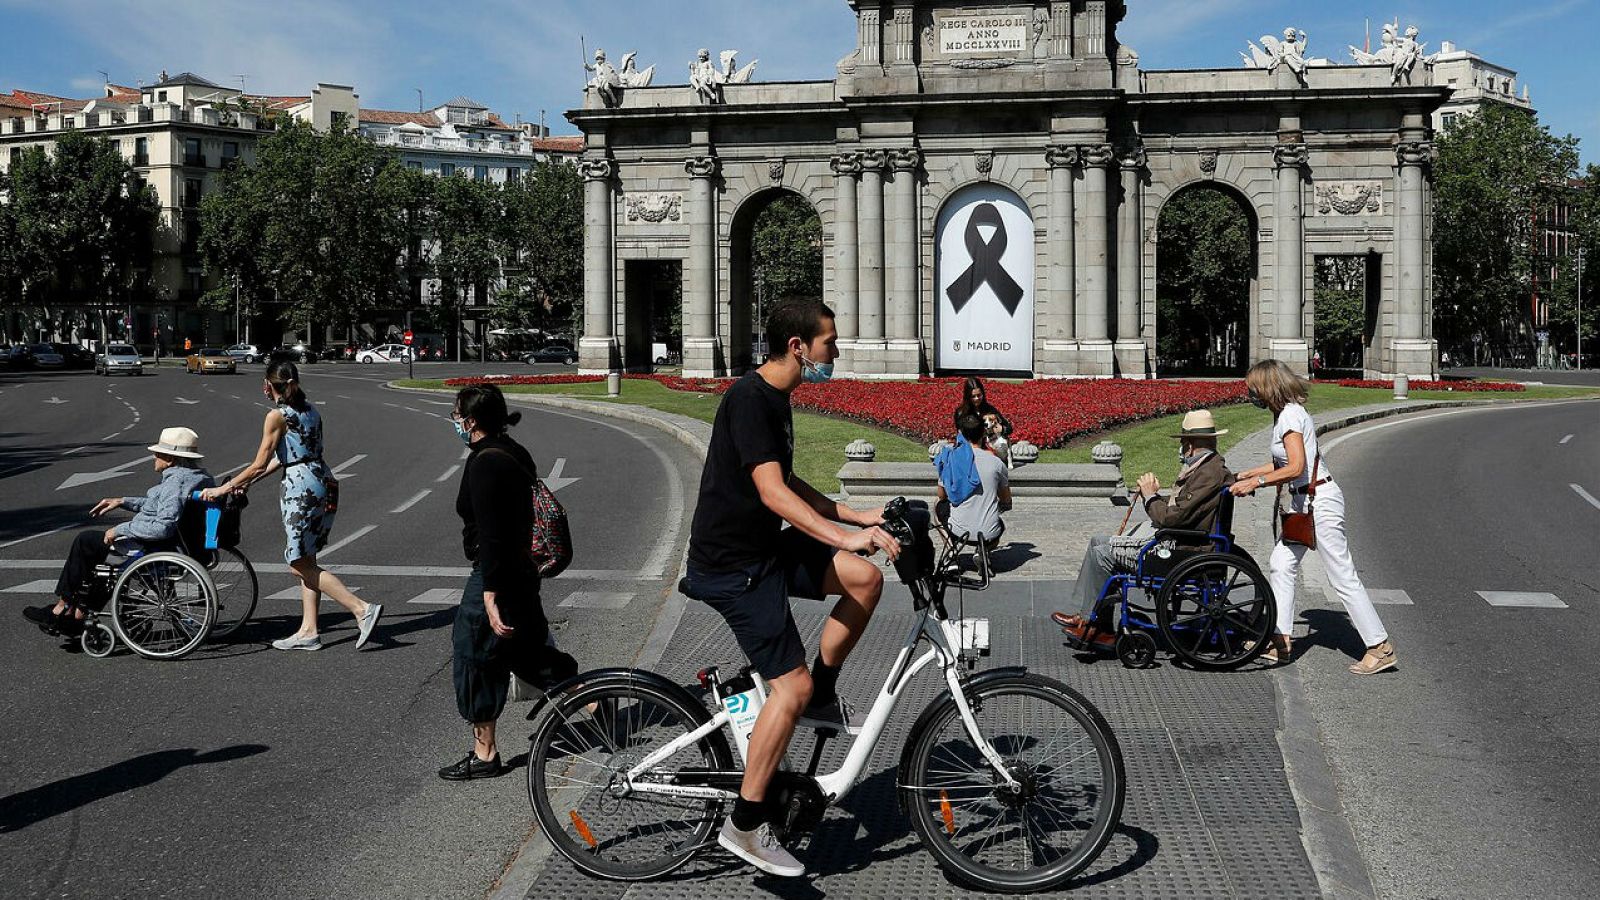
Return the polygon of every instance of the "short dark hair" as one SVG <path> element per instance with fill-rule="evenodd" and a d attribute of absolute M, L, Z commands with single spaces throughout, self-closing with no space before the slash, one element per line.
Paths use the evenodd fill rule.
<path fill-rule="evenodd" d="M 834 312 L 818 299 L 792 299 L 781 302 L 769 313 L 766 325 L 766 336 L 768 348 L 768 359 L 775 359 L 787 353 L 787 343 L 791 337 L 799 337 L 802 342 L 808 344 L 822 331 L 823 319 L 833 320 L 835 316 Z"/>
<path fill-rule="evenodd" d="M 966 412 L 959 415 L 956 420 L 956 424 L 960 433 L 973 445 L 980 445 L 986 440 L 987 432 L 984 420 L 977 413 Z"/>
<path fill-rule="evenodd" d="M 478 429 L 490 436 L 496 436 L 504 433 L 508 427 L 521 421 L 521 412 L 509 412 L 504 395 L 497 385 L 490 383 L 465 386 L 457 394 L 455 406 L 461 418 L 474 420 Z"/>

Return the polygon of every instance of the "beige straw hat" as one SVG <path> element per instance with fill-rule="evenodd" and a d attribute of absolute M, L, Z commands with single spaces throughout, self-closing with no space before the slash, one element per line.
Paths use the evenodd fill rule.
<path fill-rule="evenodd" d="M 1209 410 L 1202 409 L 1188 412 L 1182 421 L 1181 432 L 1172 436 L 1177 438 L 1194 437 L 1214 437 L 1228 434 L 1228 429 L 1218 430 L 1215 425 L 1214 418 Z"/>
<path fill-rule="evenodd" d="M 198 436 L 196 432 L 186 427 L 171 427 L 163 429 L 158 443 L 147 448 L 153 452 L 169 456 L 197 459 L 204 458 L 197 450 Z"/>

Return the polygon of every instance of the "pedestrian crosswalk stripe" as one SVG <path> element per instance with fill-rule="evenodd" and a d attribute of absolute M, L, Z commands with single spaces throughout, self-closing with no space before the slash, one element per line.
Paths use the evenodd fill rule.
<path fill-rule="evenodd" d="M 1498 607 L 1565 608 L 1569 606 L 1551 593 L 1499 591 L 1478 591 L 1479 596 L 1491 605 Z"/>
<path fill-rule="evenodd" d="M 438 588 L 431 588 L 410 599 L 408 603 L 415 604 L 452 605 L 459 603 L 463 592 L 462 589 Z"/>
<path fill-rule="evenodd" d="M 3 592 L 12 593 L 41 594 L 53 594 L 56 584 L 55 580 L 35 580 L 16 586 L 5 588 Z"/>
<path fill-rule="evenodd" d="M 1414 605 L 1414 602 L 1406 591 L 1395 589 L 1373 589 L 1369 588 L 1367 592 L 1372 603 L 1379 605 Z M 1325 589 L 1325 594 L 1330 603 L 1336 603 L 1340 601 L 1336 591 L 1329 587 Z"/>
<path fill-rule="evenodd" d="M 279 591 L 263 598 L 267 600 L 298 600 L 301 596 L 301 587 L 297 585 Z M 353 593 L 358 593 L 364 588 L 360 587 L 351 586 L 347 588 Z"/>
<path fill-rule="evenodd" d="M 631 602 L 635 595 L 631 593 L 601 592 L 588 591 L 575 591 L 560 602 L 559 606 L 569 608 L 602 609 L 623 609 Z"/>

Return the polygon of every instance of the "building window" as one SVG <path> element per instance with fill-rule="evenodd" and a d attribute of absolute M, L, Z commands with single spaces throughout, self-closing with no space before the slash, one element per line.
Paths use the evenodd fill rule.
<path fill-rule="evenodd" d="M 168 92 L 164 90 L 157 92 L 157 102 L 166 103 L 167 101 Z"/>
<path fill-rule="evenodd" d="M 517 167 L 507 167 L 505 178 L 506 183 L 512 183 L 516 182 L 520 179 L 522 170 Z"/>
<path fill-rule="evenodd" d="M 422 162 L 417 160 L 409 160 L 406 164 L 409 169 L 421 171 L 425 168 Z"/>
<path fill-rule="evenodd" d="M 239 146 L 238 142 L 230 142 L 223 142 L 222 153 L 222 161 L 224 166 L 228 166 L 232 163 L 236 162 L 239 156 Z"/>
<path fill-rule="evenodd" d="M 201 167 L 205 165 L 200 138 L 184 138 L 184 166 Z"/>
<path fill-rule="evenodd" d="M 467 110 L 458 108 L 449 108 L 447 112 L 447 120 L 453 124 L 468 124 Z"/>
<path fill-rule="evenodd" d="M 144 137 L 138 137 L 134 141 L 133 165 L 138 166 L 145 166 L 149 165 L 149 139 Z"/>
<path fill-rule="evenodd" d="M 1444 130 L 1448 130 L 1454 127 L 1458 118 L 1457 113 L 1447 113 L 1442 116 L 1442 125 Z"/>
<path fill-rule="evenodd" d="M 335 111 L 330 114 L 330 129 L 336 131 L 343 131 L 347 126 L 348 120 L 348 116 L 345 112 Z"/>
<path fill-rule="evenodd" d="M 9 158 L 8 169 L 15 168 L 20 162 L 23 150 L 19 147 L 13 147 L 9 149 Z"/>
<path fill-rule="evenodd" d="M 487 181 L 489 176 L 489 167 L 486 165 L 475 165 L 473 172 L 474 180 L 481 181 Z"/>
<path fill-rule="evenodd" d="M 452 163 L 441 163 L 439 172 L 441 176 L 450 176 L 455 174 L 456 166 Z"/>
<path fill-rule="evenodd" d="M 186 179 L 183 200 L 184 208 L 199 208 L 203 190 L 203 181 L 199 179 Z"/>

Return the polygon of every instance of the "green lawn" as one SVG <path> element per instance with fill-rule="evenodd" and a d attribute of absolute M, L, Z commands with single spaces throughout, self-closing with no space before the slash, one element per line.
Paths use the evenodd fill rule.
<path fill-rule="evenodd" d="M 797 473 L 825 493 L 839 490 L 837 472 L 844 462 L 843 449 L 853 440 L 864 437 L 876 446 L 878 462 L 920 462 L 928 459 L 925 445 L 896 434 L 860 424 L 809 413 L 795 412 Z M 1076 440 L 1064 449 L 1042 451 L 1040 462 L 1089 462 L 1092 445 L 1109 438 L 1124 448 L 1123 472 L 1131 479 L 1151 470 L 1165 483 L 1170 483 L 1177 473 L 1177 441 L 1170 436 L 1180 427 L 1181 414 L 1133 424 Z M 672 390 L 652 380 L 623 379 L 620 398 L 607 398 L 604 382 L 570 384 L 505 386 L 506 393 L 545 394 L 638 405 L 712 422 L 720 397 Z M 1474 400 L 1559 399 L 1600 396 L 1596 389 L 1535 386 L 1516 394 L 1412 391 L 1410 397 L 1417 400 Z M 1392 397 L 1392 391 L 1315 385 L 1306 406 L 1314 414 L 1386 402 Z M 1224 452 L 1256 430 L 1271 426 L 1270 414 L 1245 403 L 1214 409 L 1218 427 L 1230 430 L 1219 442 Z M 400 387 L 443 388 L 442 380 L 398 380 Z"/>

